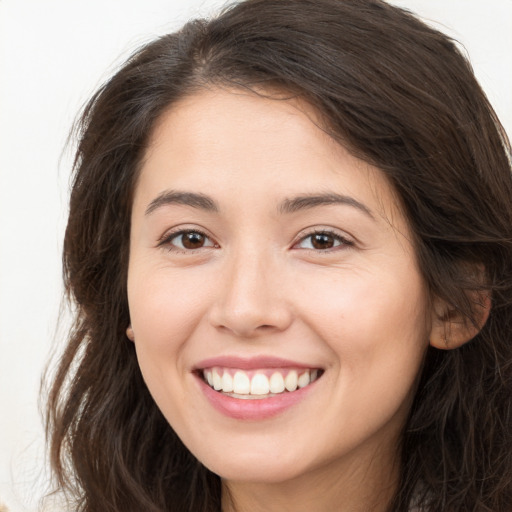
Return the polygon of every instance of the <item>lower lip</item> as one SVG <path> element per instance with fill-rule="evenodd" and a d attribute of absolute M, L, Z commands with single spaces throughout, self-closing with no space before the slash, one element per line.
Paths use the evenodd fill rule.
<path fill-rule="evenodd" d="M 301 401 L 306 397 L 315 383 L 312 383 L 305 387 L 292 392 L 285 392 L 268 398 L 242 399 L 235 398 L 214 390 L 199 376 L 196 376 L 202 391 L 206 397 L 215 409 L 224 415 L 239 420 L 249 420 L 256 421 L 271 418 L 280 414 Z"/>

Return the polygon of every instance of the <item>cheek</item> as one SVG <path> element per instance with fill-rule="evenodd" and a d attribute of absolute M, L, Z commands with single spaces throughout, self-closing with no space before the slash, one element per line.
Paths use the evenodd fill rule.
<path fill-rule="evenodd" d="M 203 276 L 195 275 L 193 271 L 178 272 L 171 268 L 148 268 L 133 261 L 129 269 L 128 280 L 128 295 L 131 323 L 133 328 L 138 362 L 144 379 L 152 396 L 170 421 L 176 413 L 176 409 L 183 400 L 183 381 L 187 377 L 183 354 L 189 340 L 204 317 L 206 299 L 210 293 Z"/>
<path fill-rule="evenodd" d="M 419 274 L 413 266 L 405 264 L 401 268 L 375 269 L 368 268 L 363 271 L 353 268 L 335 272 L 329 280 L 303 274 L 301 281 L 301 315 L 346 365 L 355 364 L 364 361 L 366 365 L 374 358 L 381 357 L 383 362 L 387 359 L 399 361 L 402 353 L 404 357 L 421 355 L 428 343 L 427 304 L 424 284 Z"/>
<path fill-rule="evenodd" d="M 170 350 L 188 336 L 204 313 L 206 306 L 206 299 L 210 294 L 207 280 L 192 269 L 188 271 L 174 271 L 170 268 L 138 269 L 135 263 L 130 268 L 128 282 L 128 296 L 131 322 L 137 339 L 158 351 Z"/>
<path fill-rule="evenodd" d="M 134 331 L 136 352 L 139 366 L 148 389 L 159 408 L 170 423 L 181 420 L 183 404 L 187 403 L 184 393 L 187 374 L 183 356 L 187 343 L 204 315 L 206 289 L 198 285 L 205 279 L 194 278 L 191 272 L 177 272 L 170 268 L 152 266 L 151 268 L 132 260 L 128 275 L 128 296 L 131 324 Z"/>
<path fill-rule="evenodd" d="M 305 283 L 309 290 L 308 298 L 302 302 L 303 318 L 307 319 L 308 325 L 331 350 L 331 373 L 332 383 L 329 403 L 339 405 L 330 409 L 326 421 L 346 426 L 339 438 L 334 435 L 341 447 L 350 425 L 355 427 L 352 431 L 356 437 L 369 435 L 387 423 L 399 425 L 404 421 L 410 407 L 417 379 L 428 344 L 428 328 L 426 320 L 427 303 L 422 281 L 416 272 L 397 272 L 380 275 L 364 273 L 348 272 L 331 287 L 322 286 L 317 280 L 312 279 Z"/>

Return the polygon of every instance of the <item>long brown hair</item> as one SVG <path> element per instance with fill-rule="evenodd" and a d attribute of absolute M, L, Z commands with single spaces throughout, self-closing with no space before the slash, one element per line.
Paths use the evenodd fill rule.
<path fill-rule="evenodd" d="M 58 484 L 75 500 L 73 506 L 79 511 L 219 512 L 221 495 L 219 478 L 201 465 L 181 443 L 152 400 L 139 371 L 133 344 L 125 338 L 129 320 L 126 285 L 132 194 L 147 142 L 156 120 L 169 105 L 203 87 L 226 85 L 264 91 L 280 90 L 309 102 L 319 113 L 329 134 L 355 155 L 380 168 L 392 183 L 410 224 L 423 277 L 432 295 L 442 298 L 469 322 L 474 320 L 474 291 L 484 290 L 492 295 L 492 309 L 486 325 L 472 341 L 455 350 L 428 349 L 415 400 L 403 433 L 401 477 L 391 511 L 407 511 L 413 497 L 428 512 L 512 511 L 512 182 L 509 142 L 494 112 L 454 41 L 424 24 L 409 13 L 378 0 L 249 0 L 233 5 L 211 20 L 196 20 L 140 49 L 89 101 L 77 126 L 78 144 L 63 258 L 66 290 L 75 308 L 75 322 L 52 384 L 48 402 L 47 421 L 51 460 Z"/>

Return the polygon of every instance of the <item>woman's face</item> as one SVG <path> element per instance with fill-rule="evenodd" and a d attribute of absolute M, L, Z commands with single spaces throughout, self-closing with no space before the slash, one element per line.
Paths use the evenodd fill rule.
<path fill-rule="evenodd" d="M 129 304 L 137 356 L 144 379 L 159 408 L 190 451 L 211 470 L 230 481 L 283 482 L 305 475 L 350 468 L 356 473 L 376 463 L 387 464 L 395 454 L 397 441 L 409 409 L 429 335 L 431 319 L 426 290 L 416 262 L 408 225 L 382 172 L 351 156 L 317 127 L 313 110 L 297 101 L 265 99 L 249 92 L 217 89 L 197 93 L 174 105 L 160 120 L 152 136 L 134 196 L 128 281 Z"/>

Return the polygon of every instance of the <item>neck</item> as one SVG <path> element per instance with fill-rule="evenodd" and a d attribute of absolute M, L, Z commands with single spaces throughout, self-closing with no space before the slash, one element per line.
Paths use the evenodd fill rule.
<path fill-rule="evenodd" d="M 342 461 L 337 460 L 328 465 L 284 482 L 258 482 L 222 481 L 222 512 L 308 512 L 312 510 L 316 512 L 331 512 L 335 510 L 342 512 L 386 512 L 395 493 L 399 476 L 399 466 L 396 462 L 396 452 L 387 454 L 376 452 L 363 463 L 359 453 Z"/>

